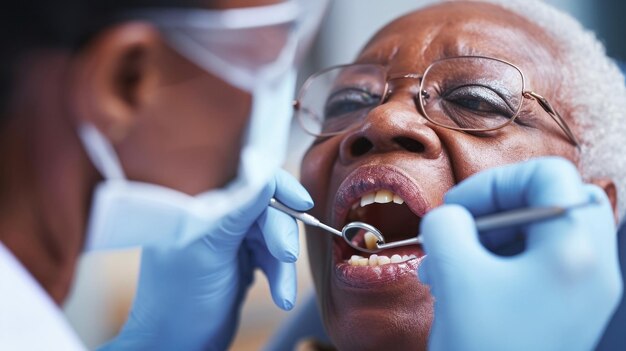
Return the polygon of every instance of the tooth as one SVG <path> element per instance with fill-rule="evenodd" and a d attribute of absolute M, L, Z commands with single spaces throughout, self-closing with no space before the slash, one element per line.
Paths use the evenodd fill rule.
<path fill-rule="evenodd" d="M 375 202 L 378 203 L 388 203 L 393 201 L 393 197 L 394 195 L 391 191 L 385 190 L 380 190 L 376 192 L 375 197 Z"/>
<path fill-rule="evenodd" d="M 372 250 L 377 248 L 377 238 L 374 234 L 370 232 L 366 232 L 364 238 L 366 246 L 367 249 Z"/>
<path fill-rule="evenodd" d="M 382 265 L 389 264 L 391 262 L 389 258 L 389 257 L 382 255 L 380 256 L 378 256 L 378 265 Z"/>
<path fill-rule="evenodd" d="M 403 204 L 404 202 L 404 200 L 399 196 L 395 194 L 393 196 L 393 202 L 397 204 Z"/>
<path fill-rule="evenodd" d="M 357 202 L 353 204 L 351 208 L 352 210 L 356 210 L 359 206 L 359 203 Z"/>
<path fill-rule="evenodd" d="M 375 199 L 375 193 L 371 193 L 364 195 L 361 199 L 360 205 L 363 207 L 368 205 L 374 203 Z"/>
<path fill-rule="evenodd" d="M 415 259 L 418 257 L 416 255 L 412 254 L 409 256 L 411 259 Z"/>
<path fill-rule="evenodd" d="M 374 266 L 378 265 L 378 256 L 379 255 L 373 254 L 369 257 L 369 266 Z"/>
<path fill-rule="evenodd" d="M 403 255 L 402 258 L 403 261 L 407 261 L 409 258 L 409 256 L 407 255 Z"/>
<path fill-rule="evenodd" d="M 357 255 L 352 255 L 348 262 L 351 265 L 358 265 L 358 260 L 364 257 Z"/>
<path fill-rule="evenodd" d="M 400 255 L 396 254 L 394 254 L 391 258 L 391 260 L 390 258 L 391 263 L 400 263 L 402 261 L 402 257 Z"/>
<path fill-rule="evenodd" d="M 368 266 L 369 262 L 370 261 L 366 258 L 362 258 L 358 260 L 358 265 L 361 266 Z"/>

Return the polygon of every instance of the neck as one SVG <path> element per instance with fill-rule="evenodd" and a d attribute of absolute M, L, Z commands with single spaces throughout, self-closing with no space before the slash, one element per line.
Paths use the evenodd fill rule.
<path fill-rule="evenodd" d="M 14 89 L 8 116 L 0 128 L 0 207 L 0 240 L 18 259 L 57 303 L 61 303 L 65 298 L 70 287 L 78 258 L 82 250 L 84 231 L 91 191 L 97 179 L 94 171 L 88 162 L 75 132 L 74 124 L 64 111 L 63 102 L 65 98 L 62 87 L 66 59 L 62 55 L 46 54 L 43 59 L 25 61 L 22 67 L 28 67 L 17 74 L 20 79 Z"/>

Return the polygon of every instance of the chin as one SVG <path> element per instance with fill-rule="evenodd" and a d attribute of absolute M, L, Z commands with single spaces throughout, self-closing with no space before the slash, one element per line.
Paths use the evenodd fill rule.
<path fill-rule="evenodd" d="M 408 282 L 396 284 L 394 288 L 384 289 L 372 289 L 366 292 L 358 291 L 347 292 L 344 288 L 331 294 L 332 298 L 324 302 L 324 318 L 329 336 L 338 350 L 426 350 L 427 340 L 433 316 L 433 302 L 427 287 L 423 285 Z"/>
<path fill-rule="evenodd" d="M 341 237 L 331 237 L 318 230 L 310 228 L 307 237 L 310 252 L 311 266 L 326 329 L 335 346 L 340 350 L 379 350 L 391 348 L 395 350 L 425 350 L 433 316 L 433 300 L 428 287 L 420 282 L 416 272 L 425 255 L 421 245 L 414 245 L 385 250 L 374 254 L 359 252 L 348 245 Z M 360 221 L 372 224 L 382 232 L 388 242 L 405 239 L 418 234 L 421 218 L 433 207 L 421 196 L 422 191 L 415 181 L 402 171 L 393 167 L 360 167 L 342 181 L 334 195 L 327 202 L 325 218 L 337 229 L 352 221 Z M 353 240 L 358 241 L 365 239 L 357 236 Z"/>

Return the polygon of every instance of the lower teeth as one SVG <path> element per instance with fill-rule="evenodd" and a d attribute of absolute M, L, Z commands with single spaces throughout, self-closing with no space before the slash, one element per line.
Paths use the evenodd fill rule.
<path fill-rule="evenodd" d="M 358 255 L 354 255 L 347 261 L 350 265 L 355 266 L 380 266 L 385 265 L 391 263 L 399 263 L 407 261 L 411 259 L 417 258 L 417 256 L 413 254 L 409 255 L 405 255 L 401 256 L 397 254 L 393 255 L 390 259 L 388 256 L 372 254 L 369 258 L 366 258 Z"/>

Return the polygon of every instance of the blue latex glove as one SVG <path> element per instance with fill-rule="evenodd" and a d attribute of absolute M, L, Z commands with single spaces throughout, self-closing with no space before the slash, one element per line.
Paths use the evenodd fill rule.
<path fill-rule="evenodd" d="M 429 350 L 591 350 L 596 344 L 620 299 L 622 288 L 616 244 L 616 230 L 611 207 L 603 191 L 598 187 L 584 184 L 574 166 L 567 161 L 557 158 L 544 158 L 482 172 L 461 183 L 446 195 L 445 205 L 426 215 L 421 224 L 421 230 L 427 255 L 419 270 L 420 279 L 429 285 L 435 300 L 435 315 L 429 341 Z M 517 208 L 557 205 L 567 206 L 585 201 L 591 197 L 597 199 L 601 204 L 572 210 L 559 218 L 527 225 L 523 230 L 528 239 L 523 253 L 510 257 L 496 256 L 479 242 L 473 217 Z M 512 239 L 512 233 L 500 233 Z"/>
<path fill-rule="evenodd" d="M 268 208 L 269 199 L 273 196 L 288 206 L 301 211 L 309 210 L 314 203 L 304 188 L 286 172 L 280 171 L 275 178 L 252 203 L 230 215 L 222 224 L 219 230 L 182 249 L 143 249 L 138 290 L 127 321 L 117 338 L 105 346 L 104 349 L 119 350 L 223 350 L 227 348 L 236 330 L 241 302 L 252 280 L 254 267 L 260 267 L 268 278 L 273 300 L 278 307 L 289 310 L 294 306 L 296 295 L 295 261 L 299 253 L 298 228 L 294 219 L 272 208 Z"/>

